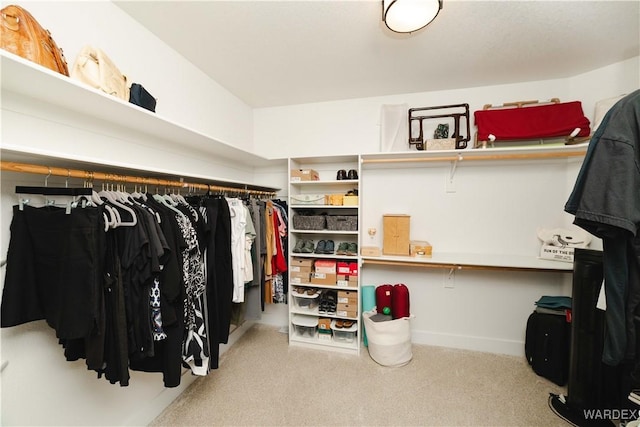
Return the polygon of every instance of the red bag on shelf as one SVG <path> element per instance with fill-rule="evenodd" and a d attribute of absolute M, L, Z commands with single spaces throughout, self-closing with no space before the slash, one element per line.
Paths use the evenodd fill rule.
<path fill-rule="evenodd" d="M 392 319 L 397 319 L 405 317 L 410 317 L 410 304 L 409 291 L 406 285 L 402 284 L 397 284 L 393 286 L 392 292 L 391 311 Z"/>
<path fill-rule="evenodd" d="M 376 287 L 376 309 L 377 313 L 384 314 L 391 314 L 389 313 L 384 313 L 384 308 L 388 307 L 390 311 L 392 308 L 392 300 L 393 286 L 389 284 L 384 284 Z"/>
<path fill-rule="evenodd" d="M 485 141 L 489 139 L 489 134 L 495 135 L 497 141 L 504 140 L 533 139 L 569 136 L 577 128 L 581 129 L 576 136 L 582 137 L 590 135 L 590 122 L 584 115 L 580 101 L 557 103 L 546 105 L 525 106 L 521 108 L 505 108 L 474 111 L 475 123 L 478 129 L 477 136 L 478 141 Z"/>

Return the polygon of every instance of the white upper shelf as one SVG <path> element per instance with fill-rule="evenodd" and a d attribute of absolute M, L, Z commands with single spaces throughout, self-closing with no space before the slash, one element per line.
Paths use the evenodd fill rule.
<path fill-rule="evenodd" d="M 215 139 L 195 130 L 187 128 L 130 103 L 97 90 L 4 50 L 0 50 L 0 58 L 2 90 L 12 92 L 83 114 L 90 114 L 101 120 L 141 132 L 161 140 L 165 140 L 183 146 L 187 149 L 194 149 L 214 154 L 219 157 L 247 166 L 273 166 L 273 161 Z"/>
<path fill-rule="evenodd" d="M 586 153 L 588 142 L 571 145 L 542 144 L 513 147 L 507 147 L 479 149 L 425 151 L 409 151 L 365 154 L 361 155 L 361 161 L 367 168 L 371 165 L 408 164 L 421 164 L 429 162 L 458 162 L 463 164 L 467 161 L 488 161 L 519 160 L 525 161 L 538 160 L 551 160 L 575 158 L 582 159 Z"/>

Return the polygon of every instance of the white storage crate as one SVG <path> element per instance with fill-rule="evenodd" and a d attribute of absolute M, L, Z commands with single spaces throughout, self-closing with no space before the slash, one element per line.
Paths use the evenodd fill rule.
<path fill-rule="evenodd" d="M 296 195 L 290 195 L 290 204 L 295 205 L 325 205 L 325 194 L 298 194 Z"/>

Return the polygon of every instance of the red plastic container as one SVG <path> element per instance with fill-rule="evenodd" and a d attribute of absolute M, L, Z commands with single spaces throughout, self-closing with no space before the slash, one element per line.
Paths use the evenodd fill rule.
<path fill-rule="evenodd" d="M 392 289 L 391 310 L 392 318 L 397 319 L 405 317 L 410 317 L 410 302 L 409 291 L 406 285 L 402 284 L 395 284 Z"/>

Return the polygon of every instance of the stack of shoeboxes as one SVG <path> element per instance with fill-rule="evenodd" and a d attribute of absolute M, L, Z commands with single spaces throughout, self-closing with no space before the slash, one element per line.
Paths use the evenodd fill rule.
<path fill-rule="evenodd" d="M 311 279 L 310 283 L 314 284 L 323 285 L 336 285 L 337 281 L 336 266 L 336 260 L 331 260 L 317 259 L 314 263 L 314 270 L 311 275 Z"/>
<path fill-rule="evenodd" d="M 337 264 L 335 260 L 316 259 L 314 263 L 314 270 L 311 276 L 311 284 L 328 285 L 334 286 L 337 282 L 336 265 Z M 328 341 L 332 340 L 331 318 L 318 318 L 318 339 Z"/>
<path fill-rule="evenodd" d="M 357 291 L 347 290 L 338 290 L 338 297 L 336 315 L 341 317 L 356 318 L 358 317 L 358 304 Z M 357 287 L 358 281 L 358 266 L 357 262 L 338 262 L 337 264 L 338 278 L 337 285 L 341 287 Z"/>
<path fill-rule="evenodd" d="M 311 272 L 310 283 L 313 284 L 344 287 L 350 287 L 357 288 L 358 280 L 358 266 L 357 262 L 347 262 L 334 260 L 318 259 L 313 262 L 314 267 Z M 341 317 L 358 318 L 358 307 L 357 290 L 339 290 L 336 311 L 336 315 Z M 356 332 L 344 332 L 345 336 L 341 335 L 342 331 L 337 332 L 331 327 L 332 319 L 320 317 L 318 320 L 318 338 L 321 340 L 335 340 L 351 342 L 354 338 L 348 335 Z"/>
<path fill-rule="evenodd" d="M 350 262 L 338 261 L 336 265 L 337 271 L 337 286 L 342 287 L 357 287 L 358 281 L 358 266 L 357 262 Z"/>
<path fill-rule="evenodd" d="M 290 284 L 305 284 L 310 282 L 310 278 L 312 273 L 312 268 L 313 260 L 305 258 L 295 258 L 295 257 L 291 259 L 289 268 L 290 274 Z"/>

